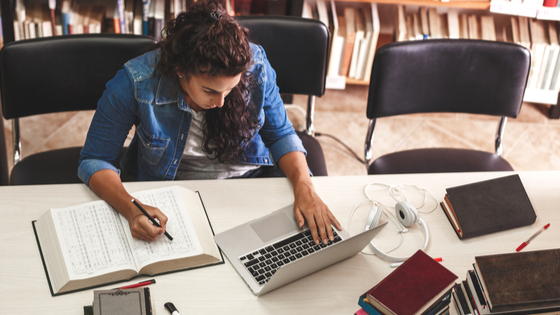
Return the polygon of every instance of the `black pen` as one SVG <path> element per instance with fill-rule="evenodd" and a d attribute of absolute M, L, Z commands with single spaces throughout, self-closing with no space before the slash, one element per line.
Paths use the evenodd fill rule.
<path fill-rule="evenodd" d="M 147 211 L 134 199 L 132 199 L 132 201 L 142 212 L 155 226 L 160 227 L 162 226 L 155 220 L 155 219 L 151 217 Z M 172 238 L 166 231 L 164 233 L 167 238 L 172 241 L 173 240 L 173 236 Z"/>

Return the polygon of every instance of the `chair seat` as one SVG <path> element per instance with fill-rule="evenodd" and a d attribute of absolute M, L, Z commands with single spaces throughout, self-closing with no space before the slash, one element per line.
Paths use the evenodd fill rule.
<path fill-rule="evenodd" d="M 328 176 L 324 155 L 322 148 L 320 144 L 317 139 L 312 136 L 307 135 L 306 133 L 301 131 L 296 131 L 301 140 L 303 145 L 307 152 L 306 160 L 310 170 L 314 176 Z"/>
<path fill-rule="evenodd" d="M 438 148 L 431 148 L 427 149 L 420 149 L 401 151 L 385 155 L 380 157 L 373 162 L 368 169 L 368 174 L 390 174 L 423 173 L 458 172 L 499 171 L 513 171 L 511 165 L 503 158 L 493 153 L 464 149 Z"/>
<path fill-rule="evenodd" d="M 69 148 L 59 149 L 36 153 L 23 159 L 13 167 L 10 177 L 10 185 L 32 185 L 55 184 L 61 184 L 82 183 L 77 174 L 79 158 L 82 147 L 71 147 Z M 123 182 L 134 181 L 132 177 L 121 174 L 121 179 Z M 128 147 L 124 147 L 115 165 L 119 165 L 121 158 Z"/>
<path fill-rule="evenodd" d="M 81 147 L 73 147 L 69 148 L 60 149 L 37 153 L 24 158 L 14 166 L 11 172 L 10 181 L 10 185 L 29 185 L 52 184 L 80 183 L 82 182 L 77 175 L 78 163 L 80 155 Z"/>
<path fill-rule="evenodd" d="M 26 157 L 14 166 L 11 172 L 10 181 L 10 185 L 30 185 L 82 183 L 77 174 L 79 158 L 82 147 L 72 147 L 68 148 L 60 149 L 37 153 Z M 298 136 L 302 139 L 302 143 L 308 152 L 307 159 L 310 169 L 314 176 L 327 176 L 326 165 L 322 149 L 318 141 L 313 137 L 308 135 L 304 132 L 298 132 Z M 121 179 L 123 182 L 134 181 L 133 178 L 125 174 L 121 174 Z M 124 146 L 117 161 L 117 166 L 127 148 Z"/>

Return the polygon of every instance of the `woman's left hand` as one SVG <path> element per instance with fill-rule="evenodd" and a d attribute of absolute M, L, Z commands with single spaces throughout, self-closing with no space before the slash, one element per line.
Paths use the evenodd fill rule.
<path fill-rule="evenodd" d="M 306 220 L 315 244 L 319 244 L 321 240 L 325 244 L 327 244 L 329 240 L 334 242 L 334 237 L 331 224 L 335 226 L 338 230 L 342 230 L 341 225 L 329 209 L 328 207 L 317 194 L 314 188 L 309 180 L 309 184 L 303 183 L 294 186 L 294 214 L 298 224 L 301 228 Z"/>
<path fill-rule="evenodd" d="M 286 154 L 280 158 L 278 165 L 292 184 L 294 193 L 294 215 L 299 226 L 302 227 L 306 220 L 315 243 L 319 244 L 321 240 L 325 244 L 334 239 L 331 223 L 339 230 L 343 230 L 340 224 L 316 192 L 310 177 L 309 170 L 305 156 L 302 152 L 294 151 Z"/>

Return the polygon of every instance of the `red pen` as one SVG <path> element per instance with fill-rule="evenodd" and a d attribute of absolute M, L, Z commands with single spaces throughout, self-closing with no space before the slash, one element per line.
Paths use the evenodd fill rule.
<path fill-rule="evenodd" d="M 155 279 L 150 279 L 152 280 L 148 280 L 140 282 L 139 283 L 125 286 L 116 288 L 114 289 L 126 289 L 135 288 L 148 285 L 155 283 L 156 283 Z"/>
<path fill-rule="evenodd" d="M 528 245 L 533 238 L 534 238 L 543 231 L 547 229 L 550 225 L 550 223 L 549 223 L 544 226 L 544 227 L 539 230 L 534 234 L 526 241 L 521 244 L 516 250 L 518 252 Z"/>

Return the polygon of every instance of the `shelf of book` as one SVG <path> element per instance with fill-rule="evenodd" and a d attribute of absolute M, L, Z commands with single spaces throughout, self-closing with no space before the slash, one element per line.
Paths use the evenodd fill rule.
<path fill-rule="evenodd" d="M 350 78 L 346 78 L 346 84 L 351 85 L 362 85 L 366 86 L 369 85 L 369 81 Z"/>
<path fill-rule="evenodd" d="M 461 1 L 463 0 L 455 1 L 441 1 L 419 0 L 374 0 L 376 1 L 368 0 L 335 0 L 341 2 L 362 2 L 366 3 L 373 2 L 380 4 L 397 4 L 408 5 L 427 6 L 438 7 L 436 6 L 446 7 L 450 7 L 466 9 L 488 10 L 490 7 L 490 1 L 484 0 L 476 1 Z"/>
<path fill-rule="evenodd" d="M 513 42 L 527 47 L 531 51 L 532 64 L 524 100 L 526 102 L 551 105 L 557 105 L 560 83 L 560 67 L 558 31 L 559 26 L 552 14 L 560 14 L 560 8 L 544 8 L 542 12 L 548 12 L 549 19 L 530 19 L 522 14 L 506 16 L 495 15 L 486 10 L 473 11 L 472 3 L 485 3 L 488 10 L 491 1 L 457 1 L 443 2 L 439 1 L 383 0 L 372 2 L 368 0 L 337 0 L 333 1 L 323 0 L 305 0 L 311 4 L 308 10 L 308 17 L 323 19 L 328 26 L 334 20 L 331 16 L 334 12 L 339 19 L 339 24 L 329 26 L 335 37 L 343 37 L 343 41 L 351 36 L 354 42 L 353 48 L 362 49 L 362 43 L 368 32 L 365 28 L 348 22 L 348 17 L 357 22 L 357 14 L 365 14 L 370 5 L 375 6 L 374 19 L 378 9 L 385 15 L 390 11 L 386 9 L 394 5 L 397 9 L 393 21 L 394 27 L 380 25 L 374 32 L 386 32 L 377 34 L 377 44 L 368 42 L 376 50 L 385 45 L 394 41 L 400 41 L 445 38 L 463 38 Z M 331 57 L 327 77 L 327 89 L 343 89 L 348 85 L 369 86 L 369 73 L 363 69 L 353 72 L 348 70 L 348 65 L 360 59 L 359 54 L 347 54 L 348 47 L 333 42 Z M 550 118 L 558 118 L 559 106 L 552 106 L 549 114 Z M 319 9 L 321 1 L 324 10 L 323 15 L 328 17 L 321 18 L 321 12 L 314 14 L 315 7 Z M 348 8 L 358 11 L 352 15 L 346 16 Z M 369 64 L 356 62 L 356 64 L 368 68 Z M 437 8 L 433 6 L 447 6 L 447 8 Z M 343 71 L 343 66 L 345 58 L 347 64 Z M 333 61 L 333 59 L 343 60 L 339 63 Z M 362 39 L 361 43 L 357 45 L 357 39 Z"/>

